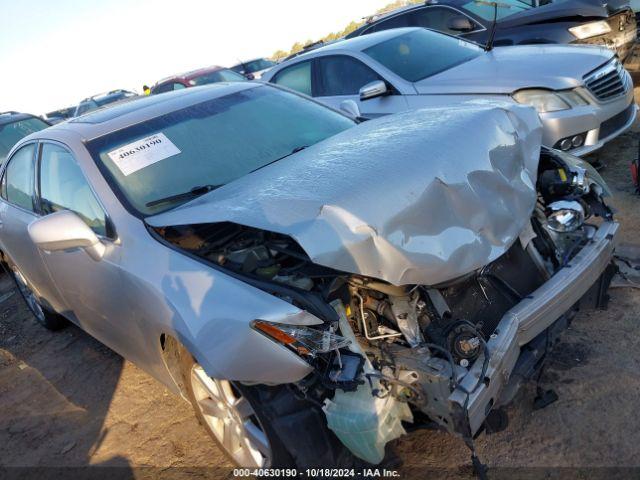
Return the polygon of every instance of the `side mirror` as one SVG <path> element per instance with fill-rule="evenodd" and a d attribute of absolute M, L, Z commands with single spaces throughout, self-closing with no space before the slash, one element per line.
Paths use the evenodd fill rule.
<path fill-rule="evenodd" d="M 75 213 L 67 210 L 63 210 L 43 217 L 33 221 L 28 227 L 28 232 L 31 239 L 40 249 L 47 251 L 57 251 L 75 248 L 83 248 L 91 258 L 97 261 L 101 259 L 105 251 L 105 247 L 100 241 L 96 235 L 84 221 Z"/>
<path fill-rule="evenodd" d="M 448 22 L 447 26 L 450 30 L 463 33 L 472 31 L 475 28 L 473 23 L 465 16 L 459 15 L 461 16 L 452 17 Z"/>
<path fill-rule="evenodd" d="M 387 85 L 384 81 L 380 80 L 376 80 L 362 87 L 359 91 L 360 100 L 362 101 L 385 95 L 388 93 Z"/>
<path fill-rule="evenodd" d="M 255 80 L 255 75 L 253 73 L 249 73 L 245 75 L 246 79 L 252 81 L 250 80 Z"/>
<path fill-rule="evenodd" d="M 357 119 L 361 116 L 361 113 L 358 104 L 353 100 L 345 100 L 340 103 L 340 110 L 346 113 L 350 116 Z"/>

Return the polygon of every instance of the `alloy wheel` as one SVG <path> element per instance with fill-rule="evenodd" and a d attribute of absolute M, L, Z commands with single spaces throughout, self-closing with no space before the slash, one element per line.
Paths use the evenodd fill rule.
<path fill-rule="evenodd" d="M 194 363 L 191 372 L 191 383 L 197 406 L 211 431 L 220 444 L 238 465 L 245 467 L 268 467 L 271 462 L 271 448 L 264 430 L 261 426 L 249 401 L 238 392 L 229 381 L 214 379 L 208 376 L 200 364 Z"/>
<path fill-rule="evenodd" d="M 30 310 L 36 318 L 36 319 L 42 323 L 45 323 L 46 320 L 44 311 L 40 305 L 35 295 L 28 285 L 26 281 L 19 270 L 15 269 L 13 271 L 16 283 Z"/>

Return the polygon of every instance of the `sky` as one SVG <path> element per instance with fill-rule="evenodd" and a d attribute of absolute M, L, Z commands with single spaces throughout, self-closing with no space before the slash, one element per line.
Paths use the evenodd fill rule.
<path fill-rule="evenodd" d="M 210 1 L 198 0 L 81 0 L 0 0 L 0 111 L 15 110 L 40 115 L 52 110 L 78 104 L 85 97 L 122 87 L 140 93 L 144 84 L 152 85 L 162 77 L 210 65 L 231 66 L 239 61 L 270 55 L 278 49 L 289 50 L 293 43 L 316 39 L 343 28 L 351 21 L 373 13 L 392 0 L 241 0 Z"/>

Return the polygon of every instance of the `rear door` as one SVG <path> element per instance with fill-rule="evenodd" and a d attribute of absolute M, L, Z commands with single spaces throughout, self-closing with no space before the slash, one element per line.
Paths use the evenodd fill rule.
<path fill-rule="evenodd" d="M 0 246 L 11 262 L 19 271 L 43 305 L 47 305 L 52 309 L 58 311 L 62 308 L 59 295 L 49 275 L 36 247 L 31 240 L 28 234 L 28 225 L 39 216 L 35 188 L 35 162 L 38 144 L 34 142 L 29 143 L 17 150 L 7 162 L 0 184 Z"/>

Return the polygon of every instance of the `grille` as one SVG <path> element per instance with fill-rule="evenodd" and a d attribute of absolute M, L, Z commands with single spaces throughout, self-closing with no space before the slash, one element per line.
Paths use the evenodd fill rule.
<path fill-rule="evenodd" d="M 611 100 L 620 96 L 626 93 L 629 86 L 629 77 L 619 61 L 614 60 L 588 76 L 585 81 L 585 86 L 597 99 L 602 101 Z"/>
<path fill-rule="evenodd" d="M 635 114 L 635 105 L 633 102 L 627 109 L 602 123 L 600 127 L 599 138 L 601 140 L 606 138 L 614 133 L 619 130 L 627 124 Z"/>

